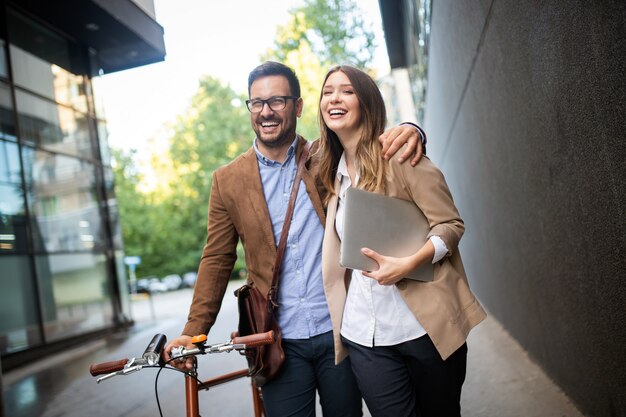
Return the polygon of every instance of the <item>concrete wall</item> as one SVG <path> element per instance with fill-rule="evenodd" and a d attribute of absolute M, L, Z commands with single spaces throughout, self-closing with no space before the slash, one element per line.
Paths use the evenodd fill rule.
<path fill-rule="evenodd" d="M 487 308 L 585 413 L 591 416 L 626 416 L 626 2 L 617 0 L 540 1 L 518 0 L 433 0 L 432 13 L 428 89 L 425 124 L 429 139 L 429 156 L 443 169 L 468 230 L 460 246 L 473 288 Z"/>

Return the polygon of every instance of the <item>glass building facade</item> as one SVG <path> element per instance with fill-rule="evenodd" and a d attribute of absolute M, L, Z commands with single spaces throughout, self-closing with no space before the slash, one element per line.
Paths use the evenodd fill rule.
<path fill-rule="evenodd" d="M 379 0 L 385 35 L 386 43 L 392 71 L 402 71 L 407 74 L 400 74 L 400 79 L 408 75 L 410 94 L 409 98 L 413 103 L 413 110 L 415 114 L 415 120 L 422 125 L 424 120 L 428 72 L 428 62 L 432 0 Z M 404 82 L 387 94 L 392 108 L 402 105 L 394 101 L 405 101 L 392 96 L 407 94 Z M 395 120 L 408 120 L 406 116 Z M 390 84 L 399 83 L 397 79 Z"/>
<path fill-rule="evenodd" d="M 113 184 L 106 134 L 106 124 L 95 105 L 94 92 L 98 80 L 90 75 L 102 71 L 93 48 L 12 2 L 0 2 L 0 332 L 0 351 L 3 365 L 14 355 L 127 323 L 129 307 L 123 258 L 123 245 Z"/>

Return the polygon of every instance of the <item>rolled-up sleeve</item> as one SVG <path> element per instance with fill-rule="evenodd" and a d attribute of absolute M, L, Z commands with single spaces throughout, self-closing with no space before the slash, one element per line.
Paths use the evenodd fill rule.
<path fill-rule="evenodd" d="M 465 229 L 464 224 L 454 203 L 452 196 L 442 173 L 427 157 L 423 157 L 415 167 L 411 167 L 410 164 L 400 164 L 392 157 L 390 164 L 392 168 L 400 178 L 406 191 L 410 194 L 411 198 L 424 214 L 428 220 L 431 230 L 428 237 L 437 236 L 443 240 L 447 249 L 447 256 L 451 255 L 457 248 Z"/>

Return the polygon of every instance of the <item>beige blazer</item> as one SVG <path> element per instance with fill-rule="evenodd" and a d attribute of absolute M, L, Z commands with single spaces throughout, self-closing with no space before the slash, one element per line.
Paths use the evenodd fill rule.
<path fill-rule="evenodd" d="M 238 241 L 242 242 L 244 249 L 249 282 L 258 287 L 262 294 L 267 294 L 272 279 L 275 260 L 277 250 L 268 209 L 264 194 L 255 151 L 251 148 L 230 163 L 215 171 L 210 196 L 206 243 L 202 253 L 193 299 L 187 322 L 182 334 L 189 335 L 207 334 L 214 322 L 219 311 L 237 256 L 236 249 Z M 310 159 L 303 169 L 302 176 L 307 193 L 323 226 L 325 217 L 322 203 L 319 194 L 323 189 L 317 178 L 317 165 Z M 295 158 L 299 158 L 306 140 L 299 136 Z M 312 148 L 312 154 L 317 146 L 317 141 Z"/>
<path fill-rule="evenodd" d="M 439 235 L 448 247 L 448 254 L 440 261 L 434 265 L 434 280 L 430 282 L 421 282 L 405 279 L 399 281 L 396 285 L 407 305 L 428 333 L 441 356 L 444 360 L 457 350 L 465 341 L 470 330 L 485 318 L 486 314 L 479 302 L 470 290 L 461 259 L 457 249 L 459 241 L 464 231 L 464 225 L 456 208 L 442 173 L 428 158 L 423 157 L 416 167 L 411 167 L 409 163 L 399 164 L 394 157 L 390 160 L 387 173 L 386 190 L 387 195 L 405 200 L 412 201 L 423 211 L 431 226 L 430 235 Z M 322 253 L 322 267 L 324 286 L 333 326 L 336 360 L 337 364 L 348 355 L 340 339 L 341 322 L 351 273 L 339 265 L 340 242 L 335 229 L 335 222 L 338 200 L 335 194 L 328 203 L 325 234 Z M 339 190 L 338 179 L 334 189 Z"/>

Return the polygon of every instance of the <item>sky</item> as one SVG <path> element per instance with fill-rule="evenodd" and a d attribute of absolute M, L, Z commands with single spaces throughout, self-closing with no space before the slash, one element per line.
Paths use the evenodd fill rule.
<path fill-rule="evenodd" d="M 115 148 L 144 150 L 148 146 L 153 146 L 149 140 L 167 135 L 165 126 L 176 119 L 177 115 L 184 113 L 203 75 L 212 75 L 228 83 L 238 92 L 245 92 L 247 88 L 247 74 L 261 62 L 259 56 L 272 46 L 276 27 L 287 22 L 289 9 L 302 4 L 304 0 L 274 0 L 262 2 L 253 0 L 154 0 L 157 23 L 163 26 L 166 51 L 165 61 L 133 69 L 105 75 L 94 81 L 96 98 L 102 101 L 109 134 L 109 144 Z M 381 75 L 388 73 L 389 69 L 377 0 L 357 0 L 359 7 L 364 11 L 366 20 L 370 21 L 376 36 L 377 48 L 374 65 Z"/>

